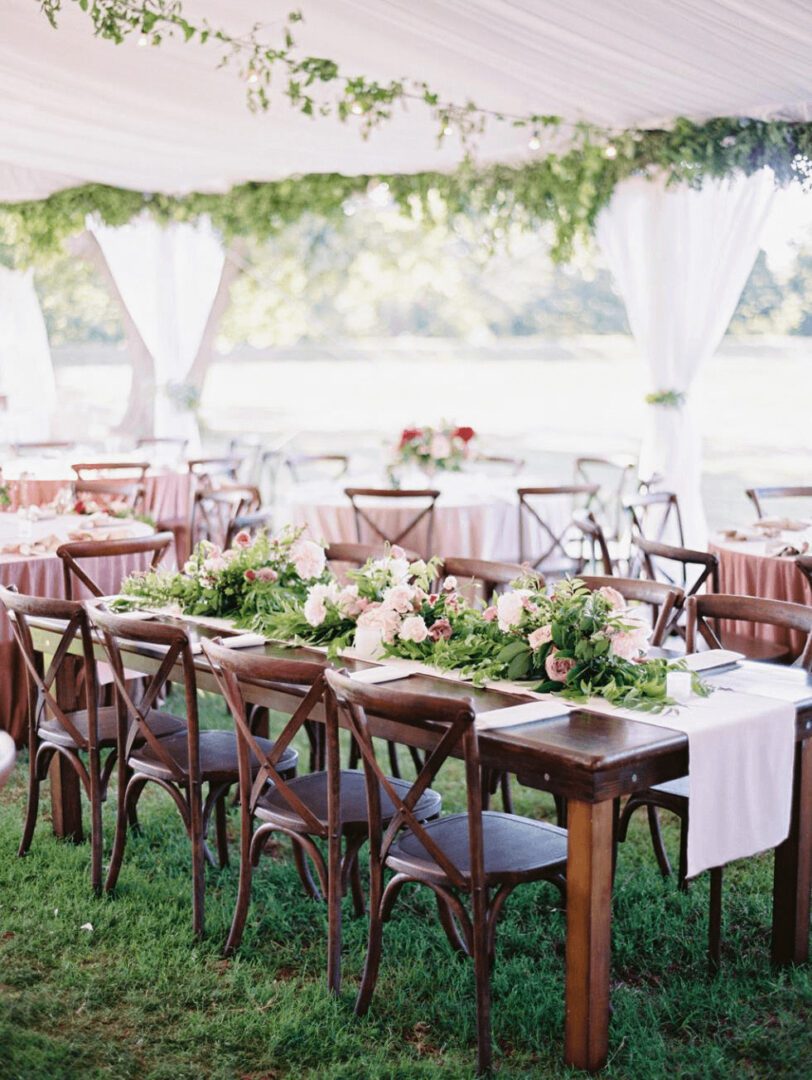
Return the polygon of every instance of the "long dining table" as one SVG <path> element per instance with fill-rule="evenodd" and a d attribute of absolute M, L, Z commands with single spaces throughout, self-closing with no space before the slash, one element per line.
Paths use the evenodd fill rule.
<path fill-rule="evenodd" d="M 641 788 L 681 777 L 688 773 L 688 739 L 684 733 L 646 722 L 645 715 L 633 720 L 592 709 L 573 709 L 565 715 L 518 726 L 479 732 L 482 765 L 512 774 L 525 785 L 567 798 L 568 841 L 565 983 L 565 1062 L 594 1072 L 606 1064 L 609 1041 L 612 880 L 616 800 Z M 788 687 L 796 704 L 796 735 L 791 822 L 788 838 L 775 850 L 771 947 L 771 959 L 777 966 L 806 962 L 809 954 L 810 888 L 812 884 L 812 677 L 801 669 L 743 662 L 751 692 L 766 696 L 779 678 L 785 695 Z M 397 683 L 415 692 L 470 698 L 477 713 L 528 701 L 520 694 L 414 673 Z M 54 829 L 61 835 L 81 839 L 80 791 L 73 772 L 64 769 L 51 784 Z M 405 727 L 379 718 L 370 718 L 374 735 L 427 751 L 440 739 L 441 729 Z M 245 687 L 246 701 L 289 714 L 302 696 L 297 688 Z M 125 641 L 121 651 L 126 667 L 149 674 L 156 671 L 164 654 L 158 649 Z M 60 625 L 43 621 L 32 625 L 35 647 L 46 655 L 54 652 L 60 637 Z M 270 642 L 256 648 L 267 655 L 306 659 L 323 658 L 322 651 Z M 199 689 L 218 693 L 218 686 L 203 655 L 194 658 Z M 368 662 L 346 658 L 341 664 L 350 670 L 371 666 Z M 218 630 L 194 627 L 196 635 L 214 635 Z"/>

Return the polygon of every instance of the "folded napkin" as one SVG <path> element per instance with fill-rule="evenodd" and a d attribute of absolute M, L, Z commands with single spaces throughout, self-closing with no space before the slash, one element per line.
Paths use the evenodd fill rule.
<path fill-rule="evenodd" d="M 22 541 L 7 543 L 0 547 L 0 554 L 19 555 L 24 557 L 33 556 L 41 556 L 51 554 L 62 544 L 63 539 L 53 534 L 35 541 Z"/>
<path fill-rule="evenodd" d="M 719 535 L 723 540 L 743 542 L 763 539 L 760 535 L 751 531 L 734 528 L 720 530 Z"/>
<path fill-rule="evenodd" d="M 222 638 L 220 644 L 227 648 L 237 649 L 261 646 L 265 645 L 266 640 L 262 635 L 255 633 L 246 633 Z M 199 641 L 192 644 L 192 653 L 197 654 L 202 653 L 202 645 Z"/>
<path fill-rule="evenodd" d="M 688 670 L 696 673 L 710 671 L 723 667 L 728 667 L 744 659 L 744 654 L 732 650 L 718 649 L 713 649 L 702 652 L 687 654 L 682 658 Z"/>
<path fill-rule="evenodd" d="M 494 710 L 490 710 L 477 714 L 475 724 L 478 731 L 514 726 L 567 715 L 573 706 L 561 700 L 538 700 Z"/>
<path fill-rule="evenodd" d="M 657 714 L 646 714 L 610 706 L 600 698 L 593 699 L 589 707 L 601 712 L 610 712 L 638 722 L 685 732 L 688 738 L 689 755 L 690 813 L 688 836 L 688 876 L 692 878 L 704 870 L 774 848 L 785 840 L 789 831 L 793 781 L 796 705 L 786 700 L 733 691 L 713 693 L 709 698 L 695 697 L 686 705 Z"/>
<path fill-rule="evenodd" d="M 394 665 L 386 664 L 353 672 L 350 676 L 354 681 L 369 684 L 376 684 L 403 679 L 414 673 L 419 665 L 405 664 Z"/>
<path fill-rule="evenodd" d="M 810 527 L 810 522 L 786 517 L 774 517 L 772 518 L 763 518 L 754 523 L 754 528 L 763 531 L 777 530 L 782 531 L 804 531 Z"/>

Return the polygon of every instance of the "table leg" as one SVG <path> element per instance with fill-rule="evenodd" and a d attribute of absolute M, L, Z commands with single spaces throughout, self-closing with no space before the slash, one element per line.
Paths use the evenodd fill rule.
<path fill-rule="evenodd" d="M 774 873 L 772 938 L 771 952 L 773 962 L 778 965 L 806 962 L 809 955 L 810 890 L 812 886 L 812 739 L 807 739 L 796 745 L 790 832 L 786 840 L 775 850 Z"/>
<path fill-rule="evenodd" d="M 612 843 L 612 800 L 592 804 L 570 799 L 568 806 L 566 985 L 565 1058 L 567 1064 L 583 1069 L 598 1070 L 605 1064 L 608 1050 L 610 935 L 611 917 Z"/>

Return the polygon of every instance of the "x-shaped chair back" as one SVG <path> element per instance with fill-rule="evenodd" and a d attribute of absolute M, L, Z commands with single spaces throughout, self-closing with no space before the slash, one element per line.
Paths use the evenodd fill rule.
<path fill-rule="evenodd" d="M 212 490 L 200 490 L 195 493 L 192 514 L 193 537 L 196 543 L 203 538 L 218 544 L 225 548 L 229 546 L 240 527 L 237 523 L 241 520 L 249 520 L 253 522 L 261 503 L 261 496 L 258 489 L 251 485 L 238 485 L 226 484 Z M 263 514 L 260 522 L 258 518 L 255 524 L 264 524 L 268 517 Z"/>
<path fill-rule="evenodd" d="M 673 543 L 671 537 L 675 534 L 679 548 L 685 546 L 683 525 L 677 495 L 671 492 L 656 491 L 626 501 L 624 505 L 629 515 L 633 542 L 640 538 L 656 542 Z M 630 566 L 630 576 L 636 576 L 640 570 L 639 564 Z"/>
<path fill-rule="evenodd" d="M 366 488 L 345 488 L 345 494 L 349 499 L 354 511 L 357 538 L 358 542 L 362 543 L 362 523 L 366 525 L 380 540 L 394 545 L 401 544 L 405 537 L 415 531 L 421 521 L 427 520 L 427 553 L 431 555 L 435 505 L 441 491 L 434 489 L 388 489 Z M 384 504 L 396 504 L 402 500 L 412 500 L 424 503 L 408 521 L 406 525 L 393 535 L 383 530 L 379 522 L 375 521 L 367 508 L 359 504 L 359 500 L 372 499 Z"/>
<path fill-rule="evenodd" d="M 77 496 L 90 496 L 105 507 L 116 501 L 124 501 L 132 512 L 143 511 L 145 504 L 145 477 L 150 466 L 149 462 L 85 462 L 76 463 L 71 466 L 77 477 L 74 487 Z"/>
<path fill-rule="evenodd" d="M 62 560 L 64 589 L 66 597 L 74 600 L 76 583 L 84 586 L 92 597 L 101 597 L 105 593 L 80 563 L 87 559 L 104 559 L 151 553 L 150 570 L 157 568 L 174 539 L 172 532 L 160 532 L 148 536 L 129 539 L 94 541 L 79 541 L 63 544 L 57 550 L 56 555 Z"/>
<path fill-rule="evenodd" d="M 566 564 L 580 565 L 580 560 L 567 550 L 567 542 L 574 536 L 571 515 L 579 500 L 583 506 L 598 494 L 599 484 L 578 484 L 517 488 L 519 511 L 519 562 L 529 561 L 533 568 L 538 568 L 552 559 L 560 559 Z M 571 511 L 562 530 L 556 530 L 543 516 L 535 500 L 552 498 L 569 500 Z M 528 557 L 525 530 L 526 524 L 535 522 L 541 533 L 543 550 L 541 555 Z"/>
<path fill-rule="evenodd" d="M 763 501 L 769 499 L 794 499 L 799 498 L 812 499 L 812 486 L 770 486 L 747 489 L 745 493 L 754 505 L 759 520 L 764 517 Z"/>
<path fill-rule="evenodd" d="M 97 743 L 95 663 L 88 621 L 82 603 L 23 595 L 12 588 L 0 587 L 0 600 L 8 613 L 14 636 L 19 647 L 26 669 L 30 692 L 30 713 L 31 735 L 35 736 L 41 714 L 46 710 L 70 736 L 79 750 L 95 749 Z M 81 643 L 85 672 L 85 695 L 88 714 L 88 737 L 82 735 L 56 697 L 56 680 L 71 658 L 70 648 L 77 639 Z M 66 623 L 58 644 L 46 670 L 39 662 L 28 621 L 29 618 L 43 618 Z"/>
<path fill-rule="evenodd" d="M 327 670 L 327 682 L 360 750 L 365 772 L 371 863 L 382 868 L 399 831 L 407 827 L 456 888 L 475 891 L 484 888 L 484 870 L 480 763 L 474 711 L 470 701 L 454 701 L 359 683 L 343 673 Z M 469 827 L 470 868 L 467 875 L 434 841 L 430 833 L 413 812 L 417 802 L 429 787 L 441 766 L 457 747 L 461 749 L 465 766 Z M 376 759 L 369 720 L 370 716 L 384 718 L 415 729 L 440 728 L 439 739 L 404 796 L 394 787 Z M 382 789 L 391 801 L 394 811 L 385 833 L 382 826 L 381 793 Z"/>
<path fill-rule="evenodd" d="M 605 575 L 612 575 L 613 567 L 611 555 L 606 537 L 602 528 L 592 512 L 589 511 L 585 513 L 573 515 L 573 523 L 589 543 L 591 552 L 591 563 L 593 568 L 597 568 L 599 558 Z"/>
<path fill-rule="evenodd" d="M 240 798 L 252 814 L 269 781 L 293 812 L 301 817 L 308 832 L 327 839 L 329 828 L 319 820 L 278 771 L 279 761 L 299 731 L 323 699 L 325 663 L 278 659 L 252 654 L 238 654 L 215 640 L 202 640 L 202 648 L 227 704 L 235 725 L 238 747 Z M 306 688 L 304 696 L 279 735 L 274 739 L 272 751 L 267 751 L 260 746 L 248 721 L 244 689 L 251 686 L 289 691 L 291 686 Z M 335 714 L 327 712 L 327 747 L 328 771 L 338 768 L 338 735 Z M 252 772 L 251 755 L 259 766 L 257 772 Z"/>
<path fill-rule="evenodd" d="M 711 648 L 721 648 L 717 627 L 720 619 L 772 625 L 807 634 L 805 646 L 796 665 L 812 672 L 812 606 L 762 598 L 715 593 L 689 597 L 686 602 L 687 619 L 686 630 L 686 651 L 691 652 L 696 650 L 697 634 L 701 635 Z"/>
<path fill-rule="evenodd" d="M 635 467 L 633 461 L 604 457 L 578 457 L 575 463 L 574 478 L 577 483 L 599 483 L 599 490 L 587 501 L 586 510 L 592 513 L 610 539 L 619 540 L 623 527 L 623 500 L 629 487 Z"/>
<path fill-rule="evenodd" d="M 101 604 L 90 601 L 85 605 L 90 623 L 101 632 L 103 645 L 112 669 L 119 711 L 119 732 L 127 731 L 123 758 L 128 759 L 137 739 L 143 739 L 178 785 L 186 785 L 187 778 L 178 764 L 168 753 L 150 726 L 149 716 L 162 689 L 169 680 L 177 681 L 176 667 L 181 665 L 185 694 L 189 779 L 193 783 L 200 784 L 199 739 L 196 682 L 192 652 L 188 636 L 182 627 L 144 620 L 135 620 L 112 613 Z M 122 643 L 128 641 L 148 646 L 163 654 L 156 672 L 144 677 L 144 690 L 137 703 L 131 695 L 122 656 Z"/>
<path fill-rule="evenodd" d="M 605 575 L 592 576 L 580 574 L 579 578 L 592 592 L 606 586 L 619 591 L 626 601 L 648 604 L 652 606 L 654 616 L 650 644 L 657 647 L 662 646 L 667 635 L 668 628 L 674 613 L 680 609 L 684 601 L 684 593 L 682 589 L 662 582 L 638 578 L 634 579 Z"/>
<path fill-rule="evenodd" d="M 300 454 L 286 457 L 285 463 L 294 482 L 299 483 L 303 478 L 304 474 L 323 475 L 328 475 L 333 479 L 337 479 L 347 474 L 349 463 L 349 456 L 342 454 L 328 454 Z"/>

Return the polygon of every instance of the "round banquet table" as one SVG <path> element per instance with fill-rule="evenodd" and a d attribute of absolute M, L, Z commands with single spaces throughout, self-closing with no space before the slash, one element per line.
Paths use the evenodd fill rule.
<path fill-rule="evenodd" d="M 796 556 L 780 556 L 769 553 L 779 541 L 759 538 L 732 541 L 716 536 L 709 545 L 709 550 L 719 558 L 719 591 L 804 604 L 812 604 L 812 593 L 806 580 L 795 564 Z M 728 621 L 722 625 L 729 632 L 747 634 L 791 649 L 793 656 L 800 655 L 806 640 L 802 633 L 771 626 Z M 786 531 L 781 534 L 780 543 L 796 545 L 807 543 L 812 547 L 812 528 L 806 531 Z"/>
<path fill-rule="evenodd" d="M 81 459 L 74 453 L 68 461 L 65 457 L 17 458 L 4 465 L 4 480 L 9 486 L 13 509 L 30 506 L 41 506 L 52 502 L 61 491 L 75 482 L 76 476 L 70 464 Z M 145 513 L 155 520 L 187 519 L 189 513 L 192 478 L 187 469 L 155 466 L 145 476 Z M 129 453 L 118 455 L 91 455 L 85 460 L 102 461 L 108 459 L 112 461 L 147 460 Z"/>
<path fill-rule="evenodd" d="M 435 506 L 432 543 L 428 551 L 428 524 L 425 519 L 401 540 L 402 545 L 426 558 L 434 554 L 516 562 L 519 558 L 519 531 L 517 487 L 539 485 L 545 482 L 529 477 L 480 475 L 462 472 L 437 474 L 433 477 L 403 483 L 403 488 L 432 488 L 441 492 Z M 379 477 L 345 477 L 338 480 L 304 482 L 290 488 L 280 499 L 280 520 L 306 527 L 313 538 L 331 542 L 354 542 L 358 540 L 354 511 L 344 491 L 346 487 L 387 488 L 391 486 Z M 396 536 L 414 518 L 426 501 L 405 499 L 388 503 L 374 499 L 358 499 L 359 503 L 387 536 Z M 551 497 L 535 500 L 543 516 L 557 536 L 567 528 L 572 508 L 566 498 Z M 551 543 L 535 522 L 525 521 L 525 549 L 527 557 L 545 551 Z M 361 522 L 361 540 L 367 544 L 381 541 L 366 523 Z"/>
<path fill-rule="evenodd" d="M 52 551 L 41 554 L 25 554 L 31 546 L 67 541 L 71 535 L 87 528 L 88 519 L 75 515 L 66 515 L 36 522 L 27 522 L 15 514 L 0 514 L 0 584 L 13 585 L 22 593 L 44 597 L 64 597 L 62 563 Z M 0 728 L 8 731 L 18 744 L 24 736 L 26 717 L 26 679 L 24 665 L 13 637 L 12 629 L 5 611 L 0 606 Z M 83 565 L 107 595 L 117 592 L 122 579 L 130 573 L 148 567 L 150 555 L 133 555 L 110 559 L 87 560 Z M 142 521 L 115 520 L 109 527 L 87 530 L 101 539 L 106 536 L 119 538 L 149 535 L 154 530 Z M 7 550 L 15 546 L 23 546 L 23 552 Z M 80 587 L 76 595 L 83 595 Z"/>

